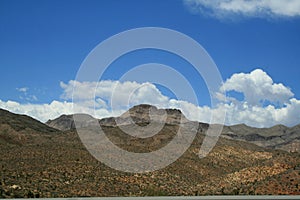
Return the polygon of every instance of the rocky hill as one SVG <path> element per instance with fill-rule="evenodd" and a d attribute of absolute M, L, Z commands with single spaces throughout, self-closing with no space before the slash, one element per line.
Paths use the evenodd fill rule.
<path fill-rule="evenodd" d="M 154 106 L 144 104 L 135 106 L 130 109 L 119 117 L 114 117 L 99 119 L 99 124 L 105 126 L 117 126 L 129 125 L 133 123 L 140 124 L 148 124 L 152 122 L 160 123 L 165 121 L 168 124 L 172 124 L 177 125 L 181 122 L 184 123 L 189 122 L 179 109 L 159 109 Z M 63 115 L 53 120 L 49 120 L 45 123 L 49 126 L 63 131 L 70 130 L 75 128 L 74 117 L 73 115 Z M 88 118 L 92 118 L 91 116 L 84 114 L 76 114 L 76 127 L 79 128 L 89 125 L 89 120 L 85 120 Z M 82 120 L 77 116 L 81 116 Z"/>
<path fill-rule="evenodd" d="M 244 124 L 238 124 L 240 125 L 228 126 L 224 126 L 223 132 L 222 136 L 228 138 L 236 140 L 240 140 L 248 142 L 255 144 L 259 146 L 271 148 L 276 149 L 280 149 L 291 152 L 300 152 L 300 125 L 292 127 L 287 127 L 283 125 L 277 125 L 270 128 L 258 128 L 250 127 Z"/>
<path fill-rule="evenodd" d="M 0 136 L 5 135 L 14 141 L 18 141 L 19 136 L 29 137 L 21 142 L 13 142 L 2 137 L 0 144 L 0 198 L 41 197 L 85 197 L 108 196 L 159 196 L 172 195 L 176 196 L 187 195 L 242 195 L 255 194 L 260 195 L 275 194 L 300 194 L 300 154 L 260 147 L 247 141 L 233 140 L 227 135 L 219 139 L 217 144 L 207 156 L 201 159 L 197 156 L 204 137 L 204 132 L 208 125 L 199 123 L 198 133 L 190 147 L 178 160 L 167 167 L 157 171 L 139 174 L 135 173 L 127 173 L 115 170 L 98 161 L 86 150 L 74 129 L 62 131 L 48 127 L 29 117 L 10 113 L 3 110 L 0 114 Z M 179 110 L 167 110 L 169 120 L 158 134 L 150 138 L 138 138 L 124 134 L 120 128 L 114 125 L 110 125 L 104 121 L 102 127 L 109 139 L 121 148 L 134 152 L 147 152 L 156 150 L 167 144 L 177 132 L 179 125 L 175 123 L 183 116 Z M 157 112 L 163 112 L 158 109 L 151 111 L 150 106 L 142 105 L 133 108 L 120 117 L 124 119 L 128 118 L 128 113 L 132 112 L 133 118 L 141 127 L 147 124 L 148 120 L 140 121 L 140 117 L 146 119 L 150 111 L 152 116 Z M 229 130 L 225 127 L 226 133 L 236 131 L 237 127 Z M 83 122 L 91 116 L 82 115 Z M 125 120 L 123 126 L 133 126 Z M 245 131 L 252 127 L 242 126 Z M 265 133 L 261 134 L 257 128 L 257 134 L 265 136 Z M 67 122 L 68 126 L 72 128 L 72 123 Z M 183 124 L 195 123 L 187 121 Z M 243 135 L 248 135 L 251 131 Z M 109 121 L 113 119 L 105 119 Z"/>
<path fill-rule="evenodd" d="M 38 131 L 38 132 L 47 134 L 55 132 L 57 132 L 57 129 L 52 128 L 26 115 L 15 114 L 8 111 L 0 108 L 0 125 L 10 126 L 10 127 L 16 131 L 21 131 L 26 129 L 30 129 L 34 131 Z"/>
<path fill-rule="evenodd" d="M 51 137 L 51 135 L 59 133 L 59 131 L 44 124 L 28 116 L 15 114 L 5 110 L 1 109 L 0 110 L 0 144 L 20 144 L 29 142 L 38 142 L 41 137 L 45 138 L 46 137 Z"/>
<path fill-rule="evenodd" d="M 291 152 L 300 152 L 300 125 L 295 126 L 290 128 L 282 125 L 277 125 L 270 128 L 260 128 L 250 127 L 244 124 L 237 124 L 239 125 L 228 126 L 224 126 L 222 134 L 224 138 L 243 141 L 255 144 L 259 146 L 275 149 L 280 149 Z M 146 125 L 152 122 L 160 123 L 164 122 L 170 125 L 179 125 L 179 124 L 187 126 L 190 124 L 192 129 L 195 127 L 195 123 L 204 132 L 206 131 L 209 125 L 204 123 L 190 121 L 184 116 L 180 110 L 176 109 L 158 109 L 154 106 L 144 104 L 133 107 L 119 117 L 104 118 L 99 120 L 99 124 L 102 126 L 120 126 L 129 125 L 133 123 Z M 75 127 L 73 115 L 63 115 L 58 118 L 53 120 L 49 120 L 46 124 L 54 128 L 64 131 L 74 129 Z M 81 114 L 83 116 L 81 121 L 77 116 L 77 128 L 88 126 L 90 121 L 85 119 L 92 116 Z"/>
<path fill-rule="evenodd" d="M 93 117 L 87 114 L 76 114 L 72 115 L 62 115 L 59 117 L 53 120 L 48 120 L 46 123 L 47 126 L 63 131 L 75 129 L 76 127 L 79 128 L 85 127 L 90 125 L 91 121 L 95 120 L 94 119 Z M 74 116 L 76 117 L 76 125 L 75 127 Z"/>

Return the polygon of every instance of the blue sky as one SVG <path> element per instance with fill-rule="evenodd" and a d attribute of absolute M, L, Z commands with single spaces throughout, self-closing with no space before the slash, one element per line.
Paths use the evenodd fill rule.
<path fill-rule="evenodd" d="M 20 1 L 12 0 L 0 0 L 0 63 L 2 75 L 0 81 L 0 106 L 15 112 L 28 114 L 44 122 L 46 117 L 39 108 L 34 106 L 48 105 L 54 102 L 71 102 L 70 95 L 66 91 L 71 80 L 75 80 L 77 71 L 85 58 L 94 47 L 104 40 L 116 34 L 129 29 L 144 27 L 162 27 L 172 29 L 187 35 L 195 40 L 203 46 L 215 62 L 224 80 L 227 84 L 226 92 L 234 98 L 228 105 L 238 100 L 240 104 L 235 103 L 235 107 L 248 105 L 264 109 L 269 105 L 275 106 L 271 123 L 244 118 L 228 120 L 227 124 L 243 123 L 260 126 L 269 126 L 279 123 L 291 126 L 296 124 L 296 119 L 300 121 L 299 114 L 292 113 L 286 121 L 277 117 L 280 108 L 288 107 L 291 103 L 289 99 L 295 99 L 298 109 L 298 99 L 300 99 L 299 68 L 300 58 L 300 10 L 298 1 L 290 1 L 286 4 L 294 5 L 292 10 L 270 3 L 260 4 L 255 1 L 251 3 L 233 0 L 227 5 L 221 5 L 218 0 L 211 4 L 204 1 L 156 0 L 147 1 L 129 0 L 74 1 L 68 0 L 57 1 L 37 0 Z M 105 74 L 107 79 L 117 80 L 122 71 L 136 65 L 151 62 L 163 63 L 182 70 L 181 73 L 186 74 L 193 84 L 198 81 L 188 69 L 185 62 L 165 52 L 153 51 L 149 50 L 126 56 L 117 60 L 111 70 Z M 250 74 L 256 69 L 260 69 L 258 76 L 272 79 L 271 85 L 282 83 L 283 87 L 282 102 L 277 102 L 276 98 L 265 93 L 256 95 L 261 105 L 251 105 L 241 94 L 253 94 L 244 87 L 234 86 L 234 84 L 246 84 L 240 80 L 226 82 L 235 74 L 243 73 L 248 79 L 257 83 Z M 205 84 L 201 83 L 197 91 L 200 107 L 210 106 L 210 101 Z M 166 97 L 173 98 L 172 94 L 157 86 Z M 61 113 L 56 110 L 48 118 L 52 118 Z M 271 96 L 262 102 L 260 96 Z M 65 109 L 59 109 L 63 112 L 72 112 Z M 296 116 L 293 122 L 288 119 Z M 9 105 L 10 101 L 18 104 Z M 260 92 L 271 92 L 266 89 Z M 287 87 L 292 93 L 288 94 Z M 108 111 L 103 117 L 109 115 Z M 47 108 L 43 107 L 44 113 Z M 124 66 L 121 71 L 120 66 Z"/>

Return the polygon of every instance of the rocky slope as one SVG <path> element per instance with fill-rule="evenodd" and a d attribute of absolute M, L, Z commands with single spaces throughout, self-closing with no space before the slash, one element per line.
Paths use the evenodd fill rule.
<path fill-rule="evenodd" d="M 90 126 L 91 124 L 95 119 L 91 116 L 87 114 L 75 114 L 73 115 L 62 115 L 59 117 L 53 120 L 48 120 L 46 123 L 49 127 L 57 129 L 63 131 L 75 129 L 76 127 L 79 128 Z M 76 125 L 75 127 L 74 117 L 76 117 Z"/>
<path fill-rule="evenodd" d="M 57 132 L 57 130 L 46 125 L 26 115 L 21 115 L 12 113 L 6 110 L 4 110 L 0 108 L 0 125 L 4 125 L 8 126 L 12 128 L 16 131 L 21 131 L 26 129 L 30 129 L 34 131 L 38 131 L 38 132 L 47 134 L 50 133 Z"/>
<path fill-rule="evenodd" d="M 258 128 L 250 127 L 244 124 L 238 124 L 240 125 L 229 126 L 225 126 L 223 130 L 223 137 L 229 138 L 231 139 L 240 140 L 248 142 L 255 144 L 259 146 L 271 148 L 276 149 L 280 149 L 291 152 L 300 152 L 300 125 L 292 127 L 287 127 L 283 125 L 277 125 L 270 128 Z"/>
<path fill-rule="evenodd" d="M 52 128 L 28 116 L 15 114 L 5 110 L 0 109 L 0 144 L 20 144 L 34 142 L 39 142 L 41 138 L 46 139 L 44 138 L 49 138 L 53 135 L 60 133 L 57 129 Z"/>
<path fill-rule="evenodd" d="M 188 150 L 175 162 L 161 170 L 141 174 L 121 172 L 108 167 L 92 157 L 82 144 L 75 130 L 60 131 L 47 127 L 33 119 L 25 116 L 16 115 L 8 112 L 0 112 L 0 135 L 8 135 L 12 138 L 22 135 L 29 135 L 33 133 L 36 139 L 25 140 L 19 144 L 4 139 L 0 144 L 0 198 L 16 197 L 83 197 L 106 196 L 153 196 L 176 195 L 195 195 L 264 194 L 300 194 L 300 154 L 278 150 L 268 149 L 243 141 L 228 139 L 221 137 L 212 151 L 205 158 L 199 159 L 198 153 L 204 137 L 203 131 L 208 127 L 201 123 L 195 139 Z M 178 110 L 170 110 L 170 122 L 164 125 L 163 129 L 155 136 L 141 139 L 124 134 L 119 127 L 106 125 L 102 127 L 109 139 L 121 148 L 134 152 L 149 152 L 160 148 L 168 143 L 175 135 L 180 126 L 171 123 L 178 120 Z M 133 111 L 146 118 L 147 114 L 146 110 L 136 106 Z M 13 118 L 21 129 L 14 129 L 14 123 L 5 121 Z M 15 132 L 6 131 L 7 123 Z M 143 127 L 147 121 L 137 121 Z M 131 124 L 125 124 L 122 126 L 131 126 Z"/>

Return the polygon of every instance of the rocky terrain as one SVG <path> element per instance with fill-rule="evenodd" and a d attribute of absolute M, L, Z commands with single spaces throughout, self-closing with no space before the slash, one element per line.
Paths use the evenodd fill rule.
<path fill-rule="evenodd" d="M 105 126 L 116 126 L 129 125 L 133 123 L 141 124 L 146 122 L 147 124 L 151 121 L 158 122 L 158 123 L 165 122 L 168 124 L 178 125 L 176 124 L 183 123 L 189 122 L 184 115 L 182 115 L 181 111 L 177 109 L 157 109 L 156 107 L 144 104 L 133 107 L 119 117 L 114 117 L 99 119 L 99 124 Z M 74 116 L 72 115 L 63 115 L 53 120 L 49 120 L 45 123 L 50 127 L 64 131 L 67 130 L 75 129 Z M 92 117 L 85 114 L 75 114 L 76 118 L 76 127 L 79 128 L 89 125 L 87 120 L 83 117 Z M 82 121 L 80 120 L 80 116 L 82 116 Z"/>
<path fill-rule="evenodd" d="M 259 146 L 276 149 L 280 149 L 291 152 L 300 152 L 300 124 L 293 127 L 287 127 L 283 125 L 277 125 L 270 128 L 258 128 L 250 127 L 244 124 L 238 124 L 240 125 L 229 126 L 225 126 L 223 130 L 223 136 L 227 138 L 238 140 L 246 141 L 255 144 Z"/>
<path fill-rule="evenodd" d="M 283 125 L 277 125 L 270 128 L 257 128 L 248 126 L 244 124 L 237 124 L 239 125 L 228 126 L 224 126 L 221 137 L 235 140 L 244 141 L 258 145 L 258 146 L 275 149 L 281 149 L 290 152 L 300 152 L 300 124 L 293 127 L 287 127 Z M 174 109 L 157 109 L 156 107 L 148 105 L 140 105 L 132 108 L 119 117 L 113 118 L 114 117 L 100 119 L 98 124 L 105 126 L 111 126 L 124 125 L 129 125 L 133 123 L 141 124 L 142 123 L 149 123 L 150 119 L 149 114 L 150 112 L 153 118 L 151 120 L 159 123 L 164 121 L 170 125 L 177 125 L 181 123 L 181 125 L 186 125 L 189 123 L 199 123 L 200 128 L 207 130 L 208 124 L 196 122 L 191 122 L 182 115 L 180 110 Z M 54 128 L 64 131 L 74 129 L 75 127 L 73 115 L 63 115 L 58 118 L 53 120 L 49 120 L 46 124 Z M 87 120 L 77 120 L 77 128 L 83 127 L 89 125 Z"/>
<path fill-rule="evenodd" d="M 138 126 L 147 126 L 151 117 L 165 113 L 167 122 L 156 136 L 149 138 L 137 138 L 123 133 L 121 129 L 117 126 L 114 118 L 100 119 L 99 123 L 110 140 L 122 148 L 134 152 L 149 152 L 160 148 L 168 143 L 174 136 L 179 128 L 178 122 L 183 121 L 183 126 L 198 123 L 197 134 L 189 149 L 178 160 L 167 167 L 157 171 L 145 173 L 127 173 L 115 170 L 106 166 L 92 157 L 82 144 L 74 127 L 73 116 L 64 115 L 57 119 L 46 122 L 48 126 L 27 116 L 17 115 L 4 110 L 0 110 L 0 148 L 1 152 L 0 167 L 0 198 L 39 197 L 83 197 L 106 196 L 154 196 L 177 195 L 246 195 L 285 194 L 300 195 L 300 154 L 296 152 L 289 152 L 288 145 L 285 150 L 274 149 L 293 143 L 298 144 L 297 127 L 290 128 L 279 126 L 268 129 L 258 129 L 241 125 L 225 127 L 222 135 L 217 144 L 207 157 L 200 159 L 198 153 L 208 124 L 188 121 L 179 110 L 174 109 L 160 110 L 148 105 L 141 105 L 134 107 L 119 117 L 118 124 L 122 126 L 132 126 L 129 115 Z M 85 127 L 89 125 L 89 121 L 79 120 L 79 127 Z M 89 116 L 80 115 L 77 119 L 93 119 Z M 286 141 L 275 143 L 276 136 Z M 261 141 L 261 146 L 257 146 L 254 141 Z M 162 119 L 158 117 L 155 123 L 159 124 Z M 265 140 L 273 141 L 266 144 Z M 291 140 L 285 138 L 295 138 Z"/>

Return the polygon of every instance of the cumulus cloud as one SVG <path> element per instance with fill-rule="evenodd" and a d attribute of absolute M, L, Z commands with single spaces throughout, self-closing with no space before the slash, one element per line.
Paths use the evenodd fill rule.
<path fill-rule="evenodd" d="M 76 102 L 99 108 L 108 108 L 112 106 L 116 109 L 126 109 L 134 105 L 144 103 L 155 105 L 166 105 L 169 99 L 169 98 L 163 95 L 156 87 L 156 86 L 148 82 L 144 83 L 139 83 L 132 81 L 119 82 L 121 81 L 104 80 L 99 82 L 79 82 L 74 80 L 70 80 L 67 84 L 62 82 L 60 84 L 64 91 L 60 98 L 67 100 L 73 99 Z M 98 101 L 94 101 L 95 98 Z"/>
<path fill-rule="evenodd" d="M 226 124 L 233 124 L 244 123 L 251 126 L 260 127 L 269 127 L 278 124 L 284 124 L 288 126 L 297 125 L 300 121 L 300 116 L 295 113 L 300 113 L 299 100 L 295 99 L 291 89 L 285 86 L 281 83 L 274 83 L 271 77 L 267 73 L 260 69 L 256 69 L 249 73 L 238 73 L 234 74 L 221 86 L 220 91 L 227 93 L 233 91 L 241 93 L 245 98 L 241 100 L 236 99 L 234 96 L 229 96 L 226 101 L 222 95 L 218 95 L 219 99 L 225 102 L 218 106 L 224 106 L 227 111 Z"/>
<path fill-rule="evenodd" d="M 239 16 L 250 17 L 286 17 L 284 18 L 291 17 L 296 17 L 300 16 L 300 1 L 296 0 L 286 0 L 282 1 L 278 0 L 183 0 L 184 4 L 191 12 L 196 13 L 201 13 L 201 14 L 222 19 L 229 17 Z"/>
<path fill-rule="evenodd" d="M 276 107 L 272 105 L 264 106 L 260 106 L 256 105 L 252 106 L 248 105 L 246 101 L 239 104 L 232 103 L 228 104 L 222 104 L 226 107 L 227 113 L 226 120 L 226 124 L 237 124 L 244 123 L 250 126 L 257 127 L 269 127 L 273 126 L 277 124 L 283 124 L 287 126 L 293 126 L 300 123 L 300 118 L 299 114 L 300 110 L 300 101 L 292 97 L 283 107 Z"/>
<path fill-rule="evenodd" d="M 14 101 L 1 101 L 0 99 L 0 107 L 15 113 L 24 114 L 28 115 L 43 122 L 47 121 L 48 119 L 57 117 L 63 113 L 67 114 L 71 114 L 72 110 L 72 104 L 69 102 L 64 102 L 54 101 L 49 104 L 29 104 L 31 103 L 26 104 L 22 104 L 18 102 Z"/>
<path fill-rule="evenodd" d="M 63 114 L 83 113 L 87 113 L 100 118 L 105 117 L 109 117 L 113 115 L 114 114 L 105 109 L 98 109 L 94 110 L 93 108 L 83 105 L 77 105 L 75 111 L 73 108 L 74 104 L 72 102 L 68 101 L 57 101 L 55 100 L 48 104 L 31 104 L 33 103 L 22 104 L 18 102 L 14 101 L 1 101 L 0 99 L 0 108 L 8 110 L 12 112 L 21 114 L 25 114 L 34 118 L 42 122 L 45 122 L 50 119 L 54 119 L 58 117 Z M 119 110 L 120 113 L 116 113 L 116 114 L 120 114 L 126 110 Z"/>
<path fill-rule="evenodd" d="M 60 85 L 63 90 L 61 97 L 65 101 L 53 101 L 48 104 L 34 104 L 30 103 L 26 104 L 22 104 L 15 101 L 9 101 L 5 102 L 0 100 L 0 107 L 16 113 L 26 114 L 35 118 L 45 123 L 49 119 L 53 119 L 63 114 L 82 113 L 90 114 L 97 118 L 101 118 L 113 116 L 118 116 L 123 113 L 131 107 L 140 104 L 149 104 L 154 105 L 160 108 L 180 108 L 189 119 L 206 122 L 210 122 L 210 116 L 212 112 L 209 107 L 204 107 L 202 108 L 191 103 L 170 98 L 162 94 L 154 84 L 146 82 L 147 83 L 139 83 L 132 81 L 127 81 L 123 82 L 107 80 L 96 82 L 79 82 L 71 79 L 68 83 L 61 82 Z"/>
<path fill-rule="evenodd" d="M 283 105 L 283 104 L 288 103 L 290 98 L 294 96 L 294 95 L 289 88 L 285 86 L 281 83 L 274 83 L 271 77 L 267 73 L 260 69 L 257 69 L 248 74 L 244 73 L 240 73 L 234 74 L 222 85 L 221 89 L 223 92 L 234 91 L 238 92 L 243 93 L 244 97 L 244 101 L 251 105 L 259 105 L 266 101 L 271 103 Z"/>
<path fill-rule="evenodd" d="M 287 87 L 281 83 L 275 83 L 267 73 L 260 69 L 256 69 L 248 73 L 237 73 L 228 78 L 220 88 L 220 93 L 215 95 L 221 100 L 214 108 L 207 106 L 199 106 L 183 100 L 172 99 L 162 94 L 154 84 L 148 82 L 144 83 L 139 83 L 132 81 L 118 82 L 120 81 L 105 80 L 98 82 L 80 82 L 72 80 L 66 83 L 61 82 L 60 84 L 63 91 L 61 97 L 65 101 L 53 101 L 48 104 L 34 104 L 32 103 L 22 104 L 15 101 L 0 101 L 0 107 L 16 113 L 20 113 L 29 115 L 43 122 L 49 119 L 54 119 L 62 114 L 83 113 L 87 113 L 92 115 L 97 118 L 101 118 L 113 116 L 118 116 L 124 112 L 130 107 L 144 103 L 155 105 L 161 108 L 180 108 L 187 118 L 203 122 L 210 123 L 212 114 L 217 117 L 212 123 L 222 121 L 220 113 L 226 109 L 226 114 L 225 124 L 230 125 L 244 123 L 251 126 L 260 127 L 269 127 L 278 124 L 283 124 L 289 126 L 299 124 L 300 120 L 300 100 L 296 99 L 290 88 Z M 234 91 L 242 94 L 244 98 L 240 99 L 236 98 L 234 94 L 226 98 L 221 92 L 228 93 Z"/>

